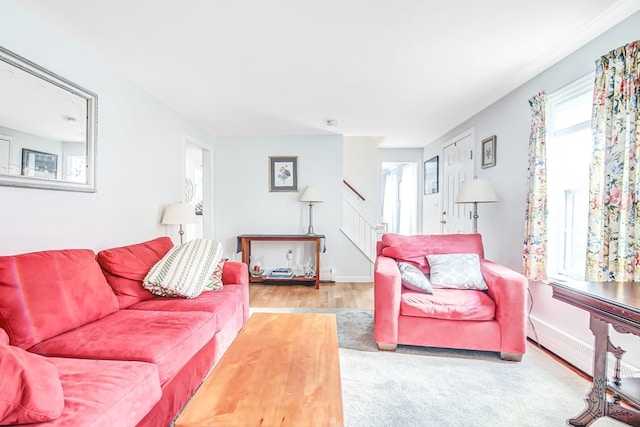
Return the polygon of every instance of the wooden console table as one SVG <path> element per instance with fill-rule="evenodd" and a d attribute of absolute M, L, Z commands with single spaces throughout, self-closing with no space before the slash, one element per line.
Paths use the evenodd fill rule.
<path fill-rule="evenodd" d="M 315 269 L 316 273 L 314 277 L 295 277 L 292 279 L 270 279 L 266 277 L 254 277 L 250 275 L 250 282 L 280 282 L 284 281 L 301 282 L 315 282 L 315 288 L 318 289 L 320 282 L 320 264 L 321 242 L 325 240 L 325 235 L 312 234 L 314 235 L 304 234 L 242 234 L 237 237 L 237 252 L 242 252 L 242 261 L 250 266 L 251 246 L 252 241 L 282 242 L 286 241 L 303 242 L 315 242 Z"/>
<path fill-rule="evenodd" d="M 588 282 L 568 283 L 552 282 L 553 297 L 579 308 L 586 310 L 590 315 L 590 328 L 595 337 L 592 387 L 585 398 L 587 407 L 583 412 L 567 421 L 574 426 L 588 426 L 601 417 L 607 416 L 633 426 L 640 427 L 640 378 L 620 378 L 620 365 L 624 350 L 613 345 L 609 338 L 609 323 L 618 333 L 630 333 L 640 337 L 640 283 L 636 282 L 627 283 L 613 282 Z M 607 352 L 612 352 L 616 359 L 615 372 L 610 382 L 607 376 Z M 624 399 L 633 407 L 621 406 L 620 399 Z M 611 402 L 607 397 L 607 389 L 613 393 Z"/>

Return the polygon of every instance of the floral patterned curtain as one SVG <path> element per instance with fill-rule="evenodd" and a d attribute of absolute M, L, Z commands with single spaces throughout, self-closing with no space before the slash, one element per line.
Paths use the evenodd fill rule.
<path fill-rule="evenodd" d="M 596 70 L 592 119 L 592 127 L 594 148 L 590 173 L 590 205 L 588 231 L 586 279 L 590 281 L 640 281 L 640 140 L 640 115 L 638 107 L 640 95 L 640 58 L 638 51 L 640 39 L 610 52 L 596 61 Z"/>
<path fill-rule="evenodd" d="M 546 138 L 545 117 L 546 95 L 544 91 L 532 97 L 529 102 L 531 108 L 532 118 L 529 146 L 528 182 L 529 186 L 526 208 L 525 221 L 525 232 L 523 254 L 523 274 L 531 280 L 546 280 L 547 217 L 547 185 L 546 162 Z"/>

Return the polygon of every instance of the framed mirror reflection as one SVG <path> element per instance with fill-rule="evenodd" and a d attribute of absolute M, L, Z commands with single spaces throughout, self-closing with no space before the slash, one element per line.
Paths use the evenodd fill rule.
<path fill-rule="evenodd" d="M 97 123 L 97 95 L 0 46 L 0 185 L 72 191 L 95 192 L 96 135 Z"/>

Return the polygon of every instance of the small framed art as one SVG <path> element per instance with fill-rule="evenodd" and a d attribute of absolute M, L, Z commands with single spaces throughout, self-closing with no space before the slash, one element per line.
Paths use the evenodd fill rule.
<path fill-rule="evenodd" d="M 298 182 L 297 178 L 298 170 L 298 156 L 269 156 L 269 191 L 273 192 L 284 191 L 298 191 Z"/>
<path fill-rule="evenodd" d="M 434 156 L 434 157 L 424 162 L 424 195 L 434 194 L 439 192 L 439 183 L 438 179 L 439 175 L 439 156 Z"/>
<path fill-rule="evenodd" d="M 21 175 L 24 176 L 51 179 L 56 179 L 57 177 L 58 155 L 22 148 L 22 166 Z"/>
<path fill-rule="evenodd" d="M 481 168 L 487 168 L 492 167 L 496 165 L 496 134 L 490 137 L 483 140 L 481 146 L 482 150 L 481 163 Z"/>

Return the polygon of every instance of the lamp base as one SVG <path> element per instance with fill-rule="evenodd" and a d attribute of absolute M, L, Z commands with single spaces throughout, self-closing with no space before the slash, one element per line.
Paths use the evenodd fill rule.
<path fill-rule="evenodd" d="M 184 232 L 182 224 L 180 224 L 179 227 L 180 242 L 181 246 L 183 244 L 183 240 Z"/>
<path fill-rule="evenodd" d="M 307 235 L 315 235 L 313 224 L 313 204 L 311 201 L 309 204 L 309 224 L 308 228 Z"/>

